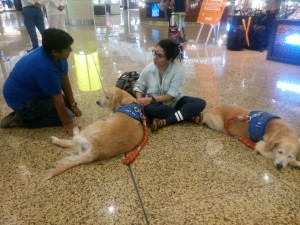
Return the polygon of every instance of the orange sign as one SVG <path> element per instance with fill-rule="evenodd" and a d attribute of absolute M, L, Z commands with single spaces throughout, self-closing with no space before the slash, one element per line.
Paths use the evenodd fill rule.
<path fill-rule="evenodd" d="M 219 23 L 227 2 L 227 0 L 203 0 L 199 14 L 197 19 L 197 23 L 202 23 L 207 24 L 218 25 Z"/>

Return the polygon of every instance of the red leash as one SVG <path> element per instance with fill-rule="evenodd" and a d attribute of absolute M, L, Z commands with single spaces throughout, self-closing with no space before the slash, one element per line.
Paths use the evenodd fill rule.
<path fill-rule="evenodd" d="M 141 150 L 147 142 L 148 138 L 148 130 L 146 120 L 146 118 L 143 114 L 142 118 L 144 134 L 143 138 L 140 144 L 138 145 L 137 149 L 134 150 L 122 160 L 123 164 L 128 165 L 130 165 L 136 158 L 140 153 Z"/>
<path fill-rule="evenodd" d="M 243 143 L 248 147 L 252 149 L 256 149 L 255 148 L 256 143 L 252 141 L 248 138 L 244 136 L 239 137 L 235 137 L 230 131 L 229 129 L 230 127 L 230 122 L 232 122 L 234 120 L 239 120 L 245 122 L 249 122 L 251 118 L 248 116 L 233 116 L 229 118 L 228 118 L 225 123 L 225 130 L 227 131 L 230 136 L 234 137 L 238 140 Z"/>

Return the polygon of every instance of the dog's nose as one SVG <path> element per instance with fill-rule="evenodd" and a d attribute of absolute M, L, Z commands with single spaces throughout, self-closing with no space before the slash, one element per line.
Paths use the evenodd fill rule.
<path fill-rule="evenodd" d="M 100 100 L 99 100 L 95 102 L 97 103 L 95 104 L 100 105 Z"/>
<path fill-rule="evenodd" d="M 283 165 L 279 163 L 277 164 L 276 165 L 276 169 L 280 170 L 281 169 L 283 168 Z"/>

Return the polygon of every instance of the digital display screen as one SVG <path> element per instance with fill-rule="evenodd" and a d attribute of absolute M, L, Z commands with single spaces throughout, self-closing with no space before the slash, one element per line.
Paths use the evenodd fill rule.
<path fill-rule="evenodd" d="M 300 21 L 277 20 L 275 25 L 275 29 L 273 30 L 271 42 L 268 51 L 267 59 L 270 60 L 288 63 L 298 65 L 300 65 Z"/>
<path fill-rule="evenodd" d="M 165 17 L 164 12 L 161 11 L 158 6 L 159 3 L 147 3 L 147 17 L 154 18 L 163 18 Z"/>

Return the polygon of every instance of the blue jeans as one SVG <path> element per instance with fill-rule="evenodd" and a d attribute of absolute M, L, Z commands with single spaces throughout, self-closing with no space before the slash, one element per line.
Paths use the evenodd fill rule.
<path fill-rule="evenodd" d="M 23 10 L 24 24 L 30 37 L 32 43 L 32 47 L 35 48 L 39 47 L 38 42 L 38 41 L 36 30 L 36 26 L 37 28 L 41 34 L 43 33 L 45 29 L 44 18 L 42 11 L 40 8 L 38 8 L 31 6 L 27 6 L 29 7 L 24 7 Z"/>
<path fill-rule="evenodd" d="M 21 121 L 21 127 L 32 128 L 50 127 L 55 126 L 61 126 L 62 124 L 57 113 L 54 103 L 52 98 L 50 97 L 51 98 L 32 100 L 28 100 L 30 101 L 25 102 L 24 109 L 21 111 L 16 111 L 17 114 Z M 67 111 L 69 118 L 73 118 L 73 113 L 69 108 L 68 104 L 66 104 L 67 106 Z"/>

